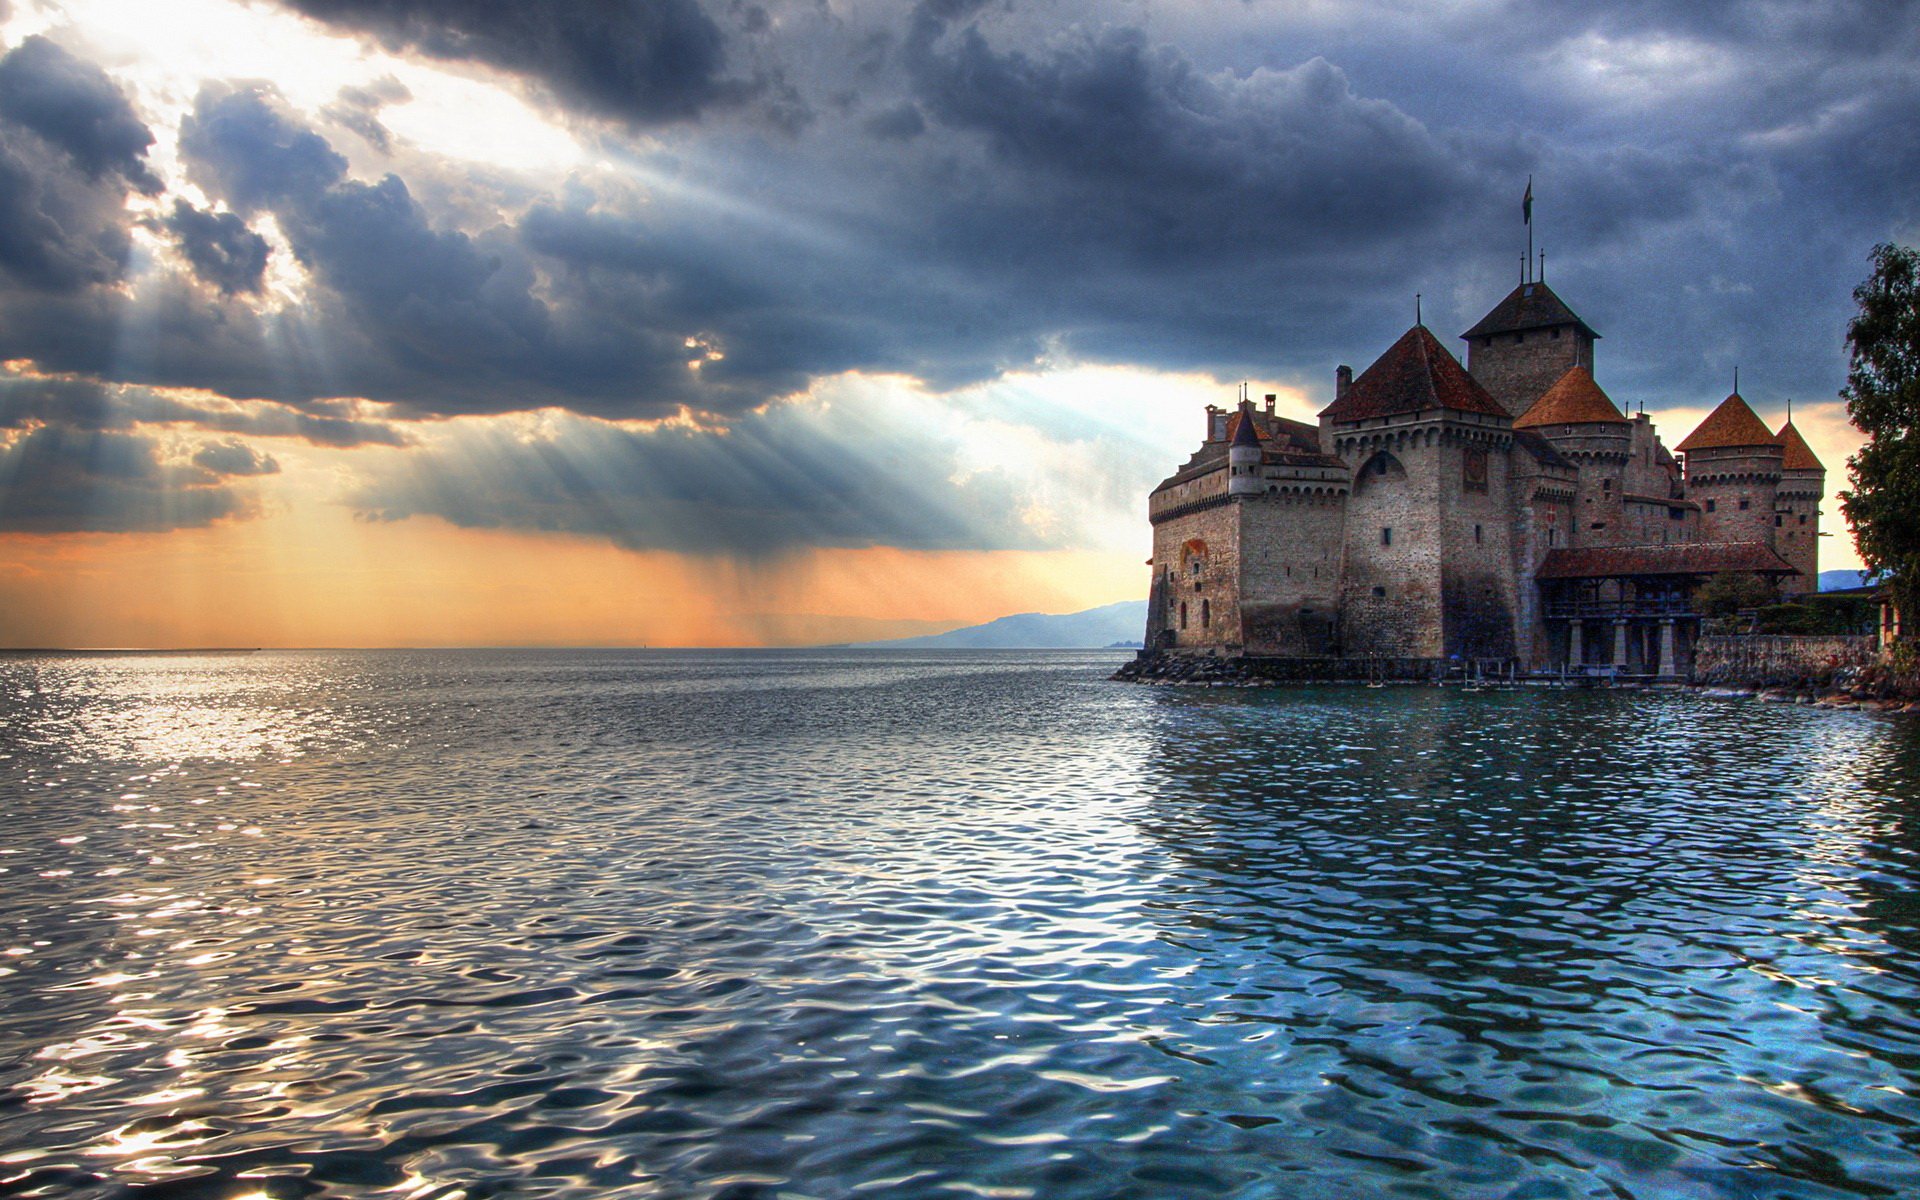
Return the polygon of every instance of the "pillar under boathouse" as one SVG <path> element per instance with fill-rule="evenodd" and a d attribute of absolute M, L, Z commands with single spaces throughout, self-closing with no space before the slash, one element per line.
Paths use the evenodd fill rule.
<path fill-rule="evenodd" d="M 1537 573 L 1552 662 L 1573 673 L 1609 667 L 1613 673 L 1667 679 L 1684 678 L 1691 670 L 1693 645 L 1699 635 L 1700 615 L 1693 605 L 1692 594 L 1707 577 L 1725 572 L 1749 573 L 1777 579 L 1794 574 L 1794 568 L 1757 542 L 1724 542 L 1550 550 Z"/>

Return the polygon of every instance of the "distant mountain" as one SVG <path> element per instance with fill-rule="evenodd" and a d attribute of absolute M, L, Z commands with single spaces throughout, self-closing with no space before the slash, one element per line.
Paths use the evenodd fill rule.
<path fill-rule="evenodd" d="M 1831 570 L 1820 572 L 1818 578 L 1818 590 L 1822 592 L 1864 586 L 1867 581 L 1867 572 L 1852 570 Z"/>
<path fill-rule="evenodd" d="M 927 648 L 976 649 L 1077 649 L 1138 647 L 1144 634 L 1147 606 L 1144 600 L 1122 602 L 1070 614 L 1025 613 L 1003 617 L 981 624 L 940 634 L 853 644 L 857 648 L 914 649 Z"/>

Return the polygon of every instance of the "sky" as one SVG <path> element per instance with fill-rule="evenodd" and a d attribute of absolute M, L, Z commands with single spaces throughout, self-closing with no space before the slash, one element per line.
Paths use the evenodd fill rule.
<path fill-rule="evenodd" d="M 1304 420 L 1329 402 L 1337 363 L 1362 369 L 1412 323 L 1414 304 L 1448 345 L 1513 287 L 1527 241 L 1518 203 L 1530 177 L 1546 280 L 1600 334 L 1595 375 L 1622 408 L 1648 410 L 1672 446 L 1733 386 L 1774 426 L 1788 407 L 1830 471 L 1823 567 L 1858 565 L 1831 493 L 1845 487 L 1844 328 L 1876 242 L 1920 242 L 1920 6 L 1890 1 L 1474 0 L 577 0 L 0 0 L 0 646 L 781 645 L 912 635 L 1020 611 L 1072 611 L 1145 594 L 1145 494 L 1198 445 L 1207 403 L 1232 404 L 1243 381 Z"/>

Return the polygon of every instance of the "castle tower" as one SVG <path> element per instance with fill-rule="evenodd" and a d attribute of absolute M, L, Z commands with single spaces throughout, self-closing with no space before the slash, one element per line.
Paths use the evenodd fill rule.
<path fill-rule="evenodd" d="M 1515 429 L 1531 429 L 1545 437 L 1562 457 L 1574 463 L 1579 470 L 1578 494 L 1567 544 L 1571 547 L 1619 545 L 1629 540 L 1624 514 L 1626 472 L 1632 457 L 1635 427 L 1597 384 L 1586 366 L 1572 366 L 1513 423 Z"/>
<path fill-rule="evenodd" d="M 1516 654 L 1516 587 L 1512 564 L 1509 476 L 1513 436 L 1511 416 L 1439 343 L 1423 325 L 1414 326 L 1320 413 L 1321 443 L 1355 469 L 1344 530 L 1345 563 L 1340 600 L 1343 654 L 1349 658 L 1430 659 L 1505 659 Z"/>
<path fill-rule="evenodd" d="M 1350 480 L 1345 464 L 1321 451 L 1317 427 L 1275 415 L 1272 396 L 1264 414 L 1243 399 L 1235 411 L 1208 406 L 1206 438 L 1188 463 L 1152 491 L 1147 507 L 1155 535 L 1147 646 L 1154 650 L 1183 654 L 1329 658 L 1336 655 L 1342 514 Z"/>
<path fill-rule="evenodd" d="M 1594 368 L 1594 342 L 1600 337 L 1542 281 L 1522 283 L 1462 337 L 1468 344 L 1467 371 L 1513 417 L 1524 413 L 1571 368 L 1582 367 L 1591 375 Z"/>
<path fill-rule="evenodd" d="M 1708 542 L 1757 542 L 1771 549 L 1775 548 L 1777 492 L 1783 475 L 1784 448 L 1737 392 L 1730 395 L 1676 447 L 1685 457 L 1685 476 L 1688 497 L 1700 503 L 1702 539 Z"/>
<path fill-rule="evenodd" d="M 1776 494 L 1775 521 L 1775 551 L 1801 573 L 1784 581 L 1781 590 L 1788 595 L 1818 591 L 1818 563 L 1819 505 L 1824 492 L 1825 472 L 1823 465 L 1789 418 L 1775 436 L 1783 450 L 1781 481 Z"/>
<path fill-rule="evenodd" d="M 1251 403 L 1243 399 L 1233 420 L 1233 429 L 1229 442 L 1229 476 L 1227 490 L 1229 496 L 1245 496 L 1257 494 L 1265 490 L 1260 468 L 1262 461 L 1261 439 L 1257 430 Z"/>

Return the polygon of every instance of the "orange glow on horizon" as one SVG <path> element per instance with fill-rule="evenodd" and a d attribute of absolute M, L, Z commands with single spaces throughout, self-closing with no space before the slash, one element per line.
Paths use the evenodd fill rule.
<path fill-rule="evenodd" d="M 891 548 L 817 549 L 765 562 L 631 551 L 587 538 L 458 528 L 431 518 L 384 524 L 357 522 L 336 511 L 323 537 L 310 516 L 294 536 L 285 517 L 158 534 L 0 535 L 0 646 L 12 648 L 370 647 L 543 646 L 755 647 L 874 640 L 942 631 L 1021 611 L 1074 611 L 1143 594 L 1146 574 L 1137 556 L 1090 552 L 909 551 Z"/>

